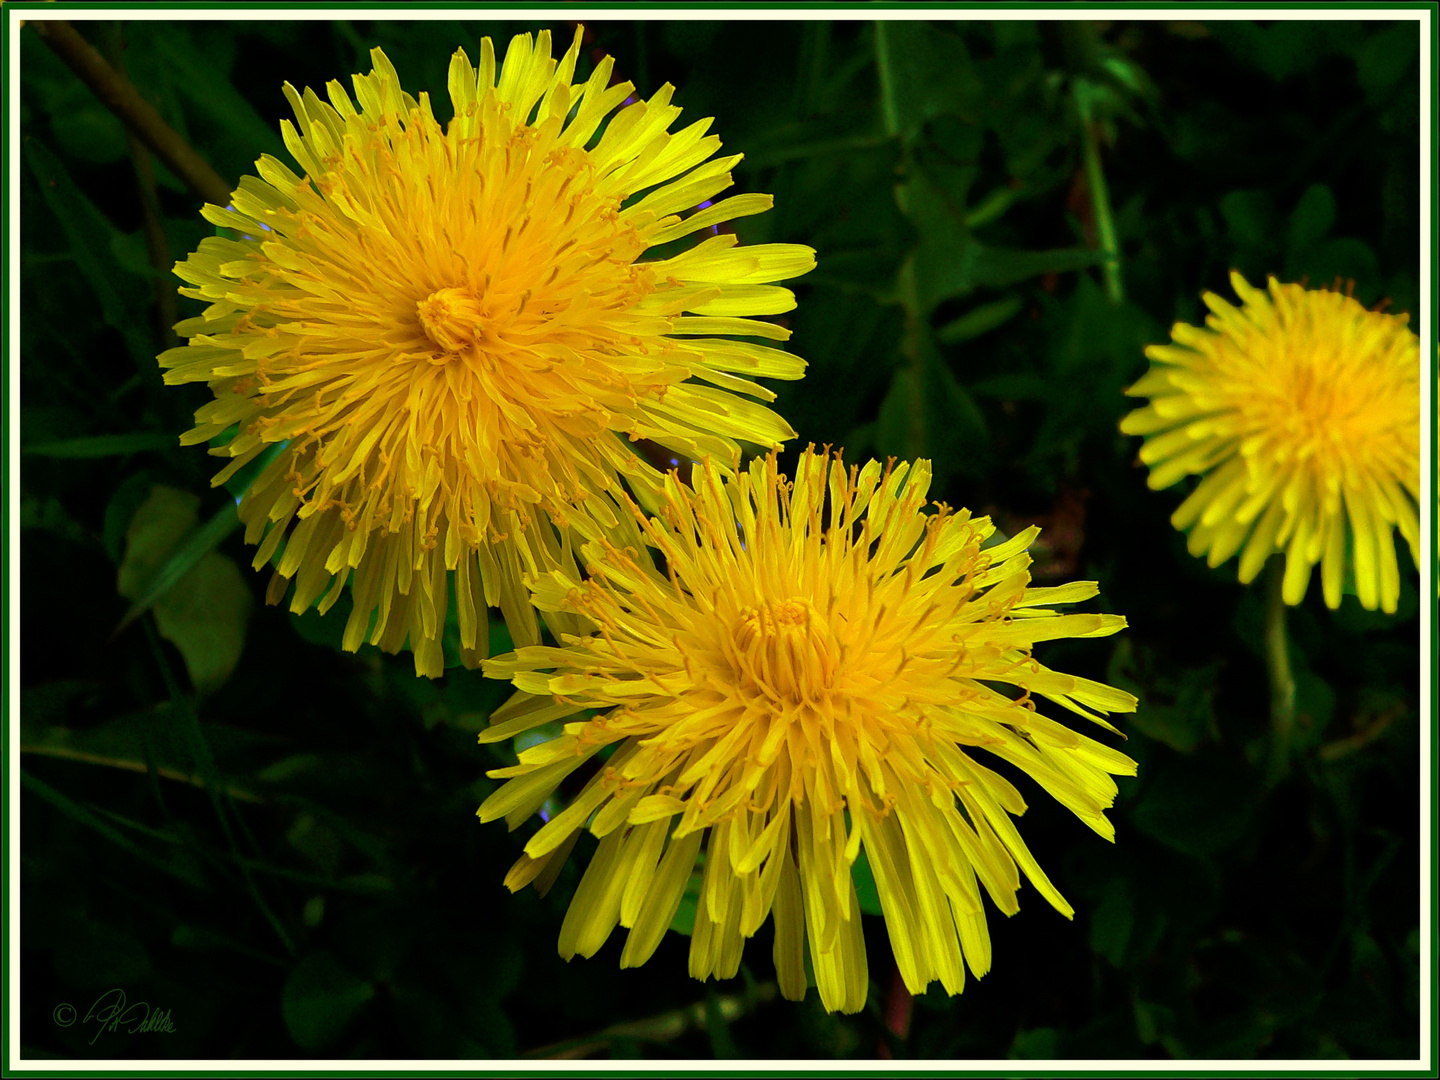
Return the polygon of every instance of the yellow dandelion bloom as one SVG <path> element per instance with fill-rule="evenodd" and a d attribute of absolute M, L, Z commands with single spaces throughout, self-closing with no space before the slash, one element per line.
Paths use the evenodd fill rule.
<path fill-rule="evenodd" d="M 657 498 L 664 480 L 629 444 L 643 437 L 681 456 L 733 455 L 740 439 L 773 447 L 794 434 L 781 417 L 741 395 L 773 400 L 751 377 L 799 378 L 805 363 L 787 352 L 724 337 L 788 338 L 781 326 L 748 318 L 791 310 L 793 293 L 772 283 L 812 269 L 814 250 L 784 243 L 737 247 L 734 234 L 715 234 L 671 257 L 641 260 L 647 251 L 772 206 L 770 196 L 745 193 L 714 203 L 739 156 L 714 158 L 720 144 L 705 119 L 673 133 L 672 87 L 615 111 L 633 92 L 629 82 L 612 86 L 608 57 L 584 83 L 573 83 L 581 36 L 561 59 L 551 58 L 549 34 L 516 36 L 498 70 L 490 39 L 483 40 L 478 69 L 458 50 L 448 71 L 454 118 L 441 125 L 426 94 L 410 97 L 381 49 L 372 51 L 373 72 L 353 77 L 356 105 L 337 81 L 327 85 L 328 100 L 284 86 L 300 126 L 282 123 L 283 137 L 304 176 L 266 155 L 240 184 L 231 208 L 205 207 L 205 218 L 235 235 L 205 240 L 175 271 L 209 307 L 176 327 L 190 342 L 159 357 L 168 383 L 208 382 L 214 395 L 182 442 L 224 441 L 211 452 L 233 459 L 216 484 L 276 445 L 284 448 L 251 485 L 239 508 L 258 567 L 279 554 L 269 599 L 276 603 L 294 582 L 291 610 L 330 609 L 350 580 L 354 604 L 343 642 L 352 651 L 365 639 L 395 652 L 409 639 L 420 674 L 440 674 L 447 609 L 453 605 L 467 664 L 487 651 L 486 608 L 498 604 L 517 643 L 540 639 L 521 576 L 571 564 L 573 543 L 606 535 L 623 542 L 634 526 L 618 504 L 623 479 L 645 504 Z"/>
<path fill-rule="evenodd" d="M 1358 600 L 1368 609 L 1395 612 L 1401 587 L 1392 528 L 1398 525 L 1418 566 L 1420 365 L 1418 337 L 1406 326 L 1408 318 L 1368 310 L 1348 295 L 1269 280 L 1268 295 L 1234 272 L 1230 280 L 1243 305 L 1238 308 L 1210 292 L 1202 297 L 1212 312 L 1203 328 L 1180 323 L 1172 331 L 1173 344 L 1147 347 L 1152 369 L 1126 393 L 1152 399 L 1121 422 L 1123 433 L 1146 436 L 1139 459 L 1150 466 L 1149 487 L 1163 490 L 1191 473 L 1204 478 L 1171 517 L 1175 528 L 1188 531 L 1188 550 L 1215 568 L 1239 552 L 1239 581 L 1250 583 L 1273 552 L 1284 552 L 1283 598 L 1291 605 L 1301 602 L 1318 561 L 1326 605 L 1339 607 L 1349 539 Z"/>
<path fill-rule="evenodd" d="M 481 741 L 501 740 L 583 709 L 598 710 L 490 776 L 510 779 L 486 800 L 478 815 L 517 827 L 587 760 L 603 757 L 581 790 L 531 838 L 505 884 L 547 887 L 585 827 L 600 840 L 559 931 L 561 956 L 594 955 L 618 924 L 629 929 L 620 964 L 635 967 L 651 956 L 672 921 L 697 862 L 704 873 L 690 947 L 690 973 L 698 979 L 736 975 L 744 942 L 774 913 L 774 958 L 782 994 L 797 1000 L 806 992 L 805 947 L 825 1008 L 854 1012 L 867 1000 L 867 963 L 852 867 L 863 849 L 873 873 L 898 968 L 912 993 L 938 979 L 950 994 L 991 967 L 982 891 L 1007 915 L 1016 912 L 1020 872 L 1064 915 L 1073 912 L 1037 864 L 1011 820 L 1027 808 L 1019 790 L 972 752 L 979 749 L 1028 774 L 1097 832 L 1114 839 L 1104 812 L 1117 792 L 1111 774 L 1133 775 L 1134 761 L 1036 711 L 1033 694 L 1113 730 L 1097 713 L 1133 710 L 1136 699 L 1107 685 L 1049 670 L 1031 657 L 1033 643 L 1055 638 L 1108 636 L 1126 625 L 1117 615 L 1058 613 L 1053 607 L 1096 596 L 1094 582 L 1030 589 L 1027 549 L 1038 528 L 986 548 L 994 526 L 964 511 L 924 514 L 929 463 L 853 469 L 814 451 L 802 455 L 793 485 L 778 473 L 774 454 L 728 479 L 710 462 L 695 471 L 695 491 L 669 477 L 662 516 L 641 520 L 646 540 L 663 555 L 665 570 L 603 541 L 585 545 L 586 581 L 558 571 L 538 581 L 537 605 L 581 614 L 599 628 L 592 637 L 566 637 L 564 647 L 529 647 L 485 664 L 486 674 L 511 678 L 520 692 L 495 714 Z"/>

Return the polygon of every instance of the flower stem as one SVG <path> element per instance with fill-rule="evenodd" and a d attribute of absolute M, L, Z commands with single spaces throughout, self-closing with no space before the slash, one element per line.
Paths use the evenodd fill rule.
<path fill-rule="evenodd" d="M 1083 151 L 1087 182 L 1091 195 L 1099 242 L 1103 256 L 1103 271 L 1107 295 L 1112 303 L 1118 305 L 1125 301 L 1124 288 L 1120 270 L 1119 248 L 1116 236 L 1108 188 L 1100 159 L 1097 129 L 1091 108 L 1090 85 L 1082 76 L 1072 79 L 1073 94 L 1081 126 Z"/>
<path fill-rule="evenodd" d="M 1296 688 L 1290 662 L 1283 589 L 1284 561 L 1280 554 L 1271 555 L 1266 568 L 1266 590 L 1264 624 L 1264 650 L 1271 691 L 1271 726 L 1266 781 L 1271 787 L 1284 777 L 1289 768 L 1289 751 L 1295 716 Z"/>

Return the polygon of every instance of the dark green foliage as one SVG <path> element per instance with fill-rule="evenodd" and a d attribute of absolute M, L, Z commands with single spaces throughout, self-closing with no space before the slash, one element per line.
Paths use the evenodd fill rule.
<path fill-rule="evenodd" d="M 869 866 L 855 867 L 873 982 L 868 1009 L 848 1018 L 774 996 L 767 925 L 733 984 L 703 987 L 686 976 L 687 937 L 672 933 L 644 968 L 621 971 L 619 933 L 593 960 L 559 961 L 554 941 L 594 841 L 584 838 L 547 897 L 500 885 L 534 823 L 512 835 L 473 816 L 515 750 L 475 742 L 508 689 L 452 664 L 441 681 L 416 680 L 409 657 L 338 651 L 348 597 L 327 618 L 270 608 L 227 507 L 253 473 L 212 491 L 216 460 L 177 444 L 205 388 L 164 388 L 154 358 L 192 302 L 174 302 L 169 266 L 211 231 L 183 186 L 156 162 L 153 191 L 138 186 L 124 130 L 29 30 L 21 31 L 21 384 L 22 668 L 22 1053 L 77 1058 L 450 1058 L 570 1056 L 1005 1058 L 1409 1058 L 1419 1053 L 1418 596 L 1407 554 L 1399 616 L 1323 607 L 1317 582 L 1289 619 L 1299 710 L 1289 777 L 1264 787 L 1268 695 L 1261 642 L 1261 593 L 1189 556 L 1167 519 L 1184 492 L 1151 492 L 1117 421 L 1135 403 L 1121 396 L 1175 320 L 1199 321 L 1205 289 L 1230 297 L 1227 273 L 1353 280 L 1357 298 L 1415 314 L 1418 302 L 1418 33 L 1413 22 L 825 23 L 667 21 L 595 24 L 593 41 L 646 96 L 669 80 L 688 119 L 713 115 L 728 151 L 744 152 L 736 190 L 773 192 L 775 210 L 737 223 L 742 240 L 809 243 L 819 257 L 785 320 L 810 371 L 776 402 L 805 442 L 935 461 L 934 498 L 992 515 L 1007 533 L 1040 522 L 1035 581 L 1099 580 L 1098 609 L 1129 617 L 1120 638 L 1042 645 L 1046 664 L 1132 690 L 1142 711 L 1120 722 L 1140 776 L 1122 781 L 1112 848 L 1023 778 L 1023 836 L 1077 912 L 1067 923 L 1027 888 L 1015 919 L 990 912 L 995 967 L 961 996 L 900 994 Z M 497 23 L 276 21 L 80 25 L 229 181 L 281 146 L 282 82 L 317 88 L 368 67 L 369 48 L 383 46 L 412 92 L 428 88 L 442 117 L 449 54 L 537 26 Z M 153 610 L 112 636 L 131 605 L 115 587 L 137 513 L 158 485 L 197 496 L 199 530 L 139 596 L 142 610 L 201 557 L 238 563 L 253 597 L 242 658 L 227 682 L 198 695 L 185 674 L 192 655 L 156 634 Z M 111 988 L 168 1015 L 174 1031 L 100 1031 L 85 1012 Z M 1086 177 L 1082 95 L 1110 197 L 1102 214 Z M 157 267 L 143 233 L 145 200 L 153 199 L 169 252 Z M 1122 297 L 1102 274 L 1104 213 L 1117 239 Z"/>

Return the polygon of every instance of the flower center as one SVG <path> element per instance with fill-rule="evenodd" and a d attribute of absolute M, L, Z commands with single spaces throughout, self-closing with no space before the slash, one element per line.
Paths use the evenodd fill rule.
<path fill-rule="evenodd" d="M 790 703 L 815 699 L 833 686 L 839 654 L 838 645 L 824 620 L 807 600 L 792 598 L 776 603 L 744 608 L 732 637 L 741 678 L 771 697 Z"/>
<path fill-rule="evenodd" d="M 485 313 L 479 299 L 466 288 L 444 288 L 433 293 L 424 300 L 417 303 L 417 311 L 424 333 L 438 347 L 449 354 L 459 352 L 475 342 Z"/>

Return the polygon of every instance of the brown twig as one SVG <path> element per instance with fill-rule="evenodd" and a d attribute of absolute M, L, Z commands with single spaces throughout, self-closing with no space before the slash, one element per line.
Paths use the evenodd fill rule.
<path fill-rule="evenodd" d="M 221 207 L 229 203 L 234 186 L 226 181 L 171 127 L 129 81 L 115 71 L 99 52 L 68 22 L 60 20 L 27 20 L 27 24 L 124 124 L 131 132 L 198 196 Z"/>

